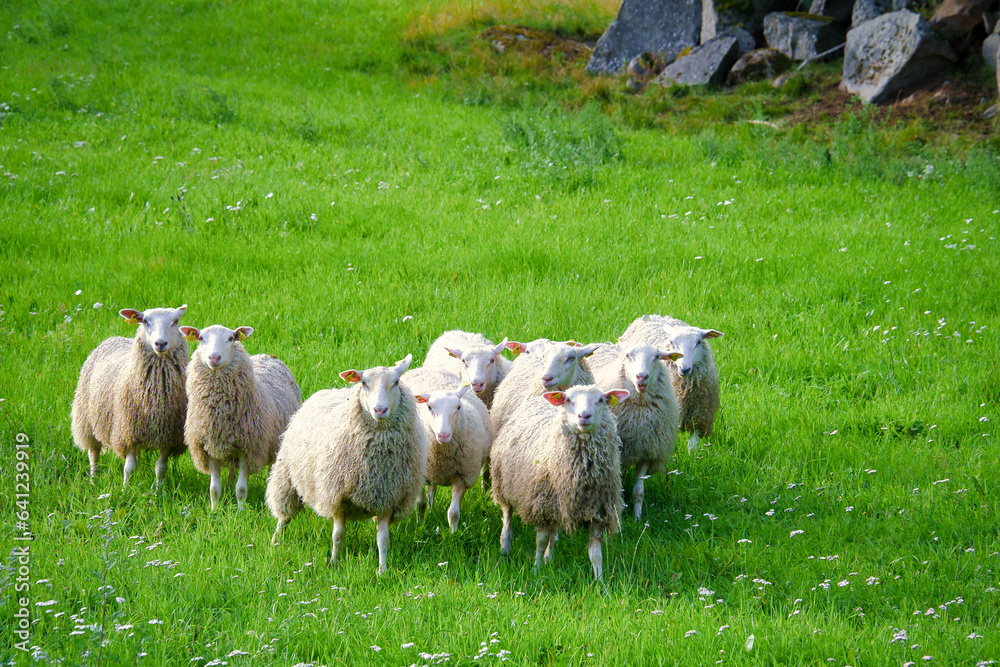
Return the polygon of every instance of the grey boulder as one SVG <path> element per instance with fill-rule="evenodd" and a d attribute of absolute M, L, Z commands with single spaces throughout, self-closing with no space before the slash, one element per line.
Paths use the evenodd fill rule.
<path fill-rule="evenodd" d="M 773 79 L 791 67 L 792 62 L 785 54 L 773 49 L 759 49 L 742 55 L 732 67 L 727 77 L 726 83 L 733 86 L 752 81 L 767 79 Z"/>
<path fill-rule="evenodd" d="M 982 55 L 987 65 L 992 69 L 997 69 L 998 54 L 1000 56 L 1000 34 L 994 32 L 985 39 L 982 46 Z"/>
<path fill-rule="evenodd" d="M 944 37 L 950 39 L 955 39 L 970 32 L 982 23 L 985 10 L 990 6 L 992 0 L 944 0 L 930 21 L 930 25 Z"/>
<path fill-rule="evenodd" d="M 865 22 L 879 17 L 885 14 L 905 9 L 907 4 L 906 0 L 855 0 L 851 21 L 852 27 L 857 27 Z"/>
<path fill-rule="evenodd" d="M 624 72 L 628 63 L 635 57 L 646 52 L 662 57 L 669 61 L 675 59 L 682 50 L 698 45 L 701 28 L 702 0 L 624 0 L 617 17 L 601 37 L 587 66 L 588 71 L 592 74 L 616 74 Z"/>
<path fill-rule="evenodd" d="M 827 17 L 776 12 L 766 16 L 764 22 L 764 32 L 768 47 L 778 50 L 790 58 L 798 61 L 816 58 L 820 54 L 844 43 L 845 36 L 843 30 L 834 20 Z"/>
<path fill-rule="evenodd" d="M 814 0 L 809 8 L 809 14 L 829 17 L 833 19 L 839 24 L 844 27 L 851 25 L 852 16 L 854 7 L 854 0 Z"/>
<path fill-rule="evenodd" d="M 946 41 L 938 37 L 928 22 L 919 15 L 906 10 L 886 14 L 857 26 L 848 32 L 844 60 L 844 71 L 841 88 L 869 102 L 879 103 L 890 100 L 904 89 L 925 79 L 929 76 L 945 69 L 956 57 Z"/>
<path fill-rule="evenodd" d="M 718 85 L 723 82 L 728 72 L 739 56 L 739 40 L 731 36 L 722 36 L 708 41 L 666 67 L 655 82 L 663 86 L 678 85 Z"/>
<path fill-rule="evenodd" d="M 726 34 L 733 34 L 731 28 L 739 27 L 753 34 L 763 31 L 763 20 L 766 15 L 773 12 L 794 10 L 799 5 L 799 0 L 741 0 L 737 3 L 732 0 L 702 0 L 702 10 L 701 43 L 705 43 L 714 38 Z"/>

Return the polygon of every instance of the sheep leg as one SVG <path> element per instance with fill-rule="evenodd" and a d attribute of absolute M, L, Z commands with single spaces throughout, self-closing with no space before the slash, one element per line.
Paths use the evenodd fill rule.
<path fill-rule="evenodd" d="M 138 450 L 135 446 L 126 451 L 123 475 L 123 487 L 128 486 L 130 480 L 137 466 L 138 458 Z"/>
<path fill-rule="evenodd" d="M 99 458 L 101 451 L 101 447 L 98 443 L 96 448 L 92 446 L 88 449 L 88 454 L 90 465 L 90 476 L 92 480 L 96 476 Z"/>
<path fill-rule="evenodd" d="M 221 471 L 222 463 L 219 459 L 209 458 L 210 487 L 209 489 L 210 495 L 211 509 L 213 512 L 220 501 L 222 489 L 221 476 Z"/>
<path fill-rule="evenodd" d="M 342 543 L 346 533 L 346 516 L 342 513 L 334 514 L 333 520 L 334 524 L 332 535 L 332 550 L 330 564 L 332 566 L 338 563 L 342 547 Z"/>
<path fill-rule="evenodd" d="M 501 505 L 503 522 L 500 543 L 500 550 L 502 555 L 509 555 L 511 548 L 511 507 L 508 505 Z"/>
<path fill-rule="evenodd" d="M 548 546 L 551 535 L 555 531 L 542 527 L 536 528 L 536 546 L 535 569 L 537 570 L 542 564 L 547 545 Z"/>
<path fill-rule="evenodd" d="M 637 521 L 641 518 L 642 507 L 644 500 L 644 481 L 647 476 L 649 464 L 638 464 L 636 467 L 636 481 L 633 490 L 633 496 L 634 514 Z"/>
<path fill-rule="evenodd" d="M 552 530 L 544 555 L 545 562 L 551 561 L 553 554 L 553 548 L 558 535 L 558 530 Z"/>
<path fill-rule="evenodd" d="M 168 463 L 169 455 L 167 449 L 162 449 L 154 466 L 156 481 L 156 487 L 158 491 L 161 489 L 168 469 Z"/>
<path fill-rule="evenodd" d="M 452 497 L 451 504 L 448 511 L 448 519 L 450 530 L 453 534 L 457 532 L 460 515 L 460 506 L 467 487 L 463 480 L 459 479 L 452 484 Z"/>
<path fill-rule="evenodd" d="M 279 536 L 283 528 L 289 523 L 290 519 L 286 517 L 278 520 L 276 528 L 271 540 L 272 546 L 277 546 L 279 543 Z"/>
<path fill-rule="evenodd" d="M 588 552 L 593 569 L 595 580 L 603 581 L 603 568 L 602 537 L 601 532 L 597 529 L 592 529 L 590 541 L 588 547 Z"/>
<path fill-rule="evenodd" d="M 380 575 L 386 572 L 387 568 L 387 554 L 389 543 L 389 522 L 391 513 L 385 513 L 377 517 L 378 528 L 377 526 L 377 542 L 379 561 L 378 574 Z"/>
<path fill-rule="evenodd" d="M 697 449 L 699 440 L 697 433 L 692 433 L 688 441 L 688 449 L 689 453 L 693 452 Z"/>
<path fill-rule="evenodd" d="M 245 501 L 248 490 L 248 463 L 244 454 L 240 454 L 239 459 L 239 476 L 236 482 L 235 491 L 238 506 L 238 510 L 242 511 L 245 506 Z"/>

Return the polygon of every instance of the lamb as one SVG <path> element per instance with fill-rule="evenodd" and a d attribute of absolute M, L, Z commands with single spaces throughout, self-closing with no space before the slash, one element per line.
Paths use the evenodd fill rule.
<path fill-rule="evenodd" d="M 621 463 L 623 471 L 634 465 L 636 470 L 636 479 L 632 497 L 636 521 L 640 519 L 644 497 L 644 481 L 651 475 L 666 472 L 675 447 L 679 422 L 679 409 L 669 378 L 669 372 L 660 360 L 674 361 L 682 356 L 679 352 L 666 352 L 644 343 L 621 345 L 602 345 L 589 360 L 596 383 L 602 387 L 623 387 L 631 392 L 631 398 L 611 408 L 617 420 L 618 432 L 622 442 Z"/>
<path fill-rule="evenodd" d="M 276 545 L 282 528 L 307 504 L 319 515 L 333 519 L 331 565 L 339 561 L 347 521 L 375 516 L 377 524 L 378 574 L 386 572 L 390 522 L 402 520 L 411 512 L 425 479 L 427 442 L 425 431 L 416 411 L 416 403 L 412 393 L 398 381 L 410 364 L 413 355 L 408 355 L 394 367 L 375 367 L 364 371 L 348 370 L 339 374 L 343 380 L 358 385 L 353 388 L 323 390 L 312 395 L 292 418 L 282 438 L 282 444 L 269 476 L 266 493 L 267 504 L 278 523 L 271 543 Z"/>
<path fill-rule="evenodd" d="M 703 329 L 691 326 L 677 319 L 655 315 L 646 315 L 632 322 L 621 337 L 619 342 L 645 342 L 662 349 L 679 351 L 683 356 L 668 366 L 670 373 L 671 383 L 680 408 L 680 429 L 691 433 L 688 443 L 688 452 L 696 450 L 699 439 L 709 436 L 712 432 L 715 415 L 720 403 L 719 394 L 718 372 L 707 339 L 723 337 L 723 333 L 713 329 Z"/>
<path fill-rule="evenodd" d="M 458 375 L 465 381 L 469 382 L 474 392 L 489 409 L 492 405 L 496 390 L 511 368 L 512 362 L 501 354 L 507 343 L 506 337 L 497 345 L 479 334 L 453 330 L 444 332 L 432 343 L 424 363 L 424 367 L 435 368 Z"/>
<path fill-rule="evenodd" d="M 492 426 L 487 408 L 474 392 L 469 393 L 469 383 L 463 383 L 455 376 L 423 367 L 407 373 L 403 378 L 403 384 L 414 392 L 417 403 L 425 405 L 426 409 L 418 408 L 427 434 L 428 444 L 426 479 L 428 483 L 426 503 L 432 506 L 437 485 L 450 485 L 452 490 L 452 499 L 448 514 L 450 532 L 456 533 L 460 517 L 460 506 L 466 490 L 474 484 L 489 456 L 492 437 Z M 424 504 L 422 496 L 417 501 L 421 510 Z"/>
<path fill-rule="evenodd" d="M 621 443 L 610 405 L 628 397 L 628 390 L 615 389 L 605 392 L 595 385 L 585 385 L 544 394 L 524 401 L 494 443 L 491 461 L 493 483 L 492 498 L 502 509 L 501 553 L 508 556 L 511 546 L 511 511 L 516 510 L 522 520 L 536 527 L 535 568 L 552 557 L 552 549 L 558 530 L 573 533 L 580 526 L 590 531 L 588 551 L 595 579 L 603 580 L 602 544 L 605 535 L 618 533 L 620 525 L 619 515 L 623 505 L 621 483 L 620 451 Z"/>
<path fill-rule="evenodd" d="M 135 470 L 140 453 L 144 450 L 156 450 L 159 454 L 155 467 L 157 489 L 162 487 L 169 457 L 181 455 L 185 450 L 183 430 L 186 414 L 185 374 L 189 356 L 187 343 L 180 334 L 178 323 L 187 308 L 186 304 L 178 308 L 157 308 L 144 311 L 124 309 L 118 313 L 131 324 L 140 324 L 133 340 L 117 336 L 106 339 L 90 353 L 82 367 L 72 406 L 71 429 L 75 445 L 88 453 L 91 479 L 95 476 L 101 451 L 109 449 L 125 461 L 123 485 L 127 486 Z"/>
<path fill-rule="evenodd" d="M 591 384 L 595 381 L 584 359 L 597 349 L 599 345 L 578 346 L 571 342 L 562 343 L 539 339 L 524 347 L 530 354 L 522 354 L 515 359 L 511 369 L 496 395 L 490 412 L 493 425 L 494 437 L 498 437 L 502 429 L 513 413 L 525 399 L 541 395 L 544 391 L 564 390 L 579 384 Z M 508 348 L 523 344 L 517 343 L 508 343 Z"/>
<path fill-rule="evenodd" d="M 291 372 L 278 358 L 264 354 L 249 356 L 242 344 L 254 331 L 252 327 L 244 326 L 233 330 L 216 324 L 200 330 L 193 327 L 179 327 L 188 342 L 200 342 L 188 365 L 186 387 L 188 407 L 183 436 L 196 469 L 211 476 L 209 491 L 212 511 L 221 497 L 221 466 L 228 462 L 231 471 L 238 462 L 239 474 L 235 489 L 238 508 L 242 510 L 246 496 L 249 476 L 274 463 L 282 434 L 292 416 L 301 405 L 301 392 Z"/>

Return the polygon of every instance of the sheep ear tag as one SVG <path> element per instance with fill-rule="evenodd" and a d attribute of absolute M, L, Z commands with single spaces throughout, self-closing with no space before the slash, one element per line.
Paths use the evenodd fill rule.
<path fill-rule="evenodd" d="M 609 403 L 611 407 L 613 407 L 617 406 L 620 402 L 619 398 L 616 395 L 612 394 L 608 396 L 609 400 Z"/>
<path fill-rule="evenodd" d="M 361 377 L 359 373 L 355 370 L 346 370 L 338 375 L 345 381 L 349 383 L 353 383 L 361 381 Z"/>
<path fill-rule="evenodd" d="M 189 342 L 196 342 L 198 339 L 197 333 L 191 332 L 184 335 L 184 339 Z"/>
<path fill-rule="evenodd" d="M 243 342 L 247 339 L 247 335 L 242 331 L 237 331 L 237 338 L 239 342 Z"/>

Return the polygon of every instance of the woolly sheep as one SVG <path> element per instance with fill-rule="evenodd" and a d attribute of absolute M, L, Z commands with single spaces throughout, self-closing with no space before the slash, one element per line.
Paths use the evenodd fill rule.
<path fill-rule="evenodd" d="M 82 367 L 72 406 L 71 429 L 75 445 L 89 455 L 91 479 L 96 475 L 98 460 L 103 449 L 109 449 L 125 461 L 123 485 L 128 485 L 142 450 L 157 450 L 159 454 L 155 467 L 157 489 L 162 487 L 169 457 L 181 455 L 185 449 L 183 432 L 186 413 L 185 374 L 188 361 L 188 345 L 179 332 L 178 323 L 187 308 L 186 304 L 178 308 L 157 308 L 144 311 L 124 309 L 118 313 L 131 324 L 140 324 L 133 339 L 109 337 L 90 353 Z"/>
<path fill-rule="evenodd" d="M 222 464 L 228 463 L 231 470 L 238 463 L 239 477 L 234 488 L 238 506 L 241 510 L 247 493 L 248 476 L 274 463 L 282 434 L 292 416 L 301 405 L 301 392 L 291 372 L 278 358 L 264 354 L 250 356 L 241 343 L 255 331 L 246 325 L 233 330 L 217 324 L 200 330 L 193 327 L 179 327 L 188 342 L 200 342 L 188 365 L 186 389 L 188 398 L 188 408 L 184 431 L 184 438 L 196 469 L 211 476 L 209 491 L 213 511 L 219 501 L 222 489 L 220 476 Z"/>
<path fill-rule="evenodd" d="M 331 564 L 338 563 L 347 521 L 375 516 L 377 524 L 378 572 L 383 573 L 386 567 L 390 523 L 405 518 L 411 511 L 425 480 L 427 440 L 423 426 L 417 415 L 414 395 L 398 381 L 410 364 L 412 356 L 408 355 L 394 367 L 375 367 L 364 371 L 346 370 L 339 376 L 357 387 L 319 391 L 311 396 L 291 419 L 269 477 L 266 494 L 267 503 L 278 524 L 271 542 L 276 545 L 282 529 L 307 503 L 318 515 L 334 519 Z"/>
<path fill-rule="evenodd" d="M 673 361 L 681 357 L 680 353 L 662 351 L 650 345 L 640 344 L 602 345 L 589 360 L 596 383 L 602 387 L 623 387 L 631 393 L 630 399 L 612 407 L 622 444 L 621 463 L 623 471 L 634 465 L 636 470 L 636 479 L 632 497 L 636 521 L 640 519 L 644 497 L 644 481 L 650 476 L 666 471 L 675 447 L 679 422 L 679 409 L 669 378 L 669 373 L 661 360 Z"/>
<path fill-rule="evenodd" d="M 494 437 L 498 437 L 502 429 L 513 413 L 525 399 L 538 396 L 547 391 L 564 390 L 577 384 L 592 384 L 594 380 L 584 359 L 597 349 L 599 345 L 578 346 L 571 342 L 560 343 L 541 338 L 530 344 L 508 343 L 508 347 L 515 349 L 520 346 L 529 354 L 521 354 L 515 359 L 511 369 L 496 395 L 490 412 L 493 425 Z"/>
<path fill-rule="evenodd" d="M 501 354 L 507 343 L 506 337 L 496 346 L 482 335 L 458 330 L 445 331 L 432 343 L 424 363 L 424 367 L 435 368 L 457 375 L 463 380 L 469 383 L 476 394 L 489 409 L 492 405 L 496 389 L 509 372 L 512 362 Z"/>
<path fill-rule="evenodd" d="M 622 500 L 620 454 L 621 442 L 609 404 L 628 397 L 629 391 L 617 389 L 605 392 L 595 385 L 585 385 L 545 394 L 525 401 L 512 416 L 508 426 L 495 440 L 491 459 L 493 500 L 502 508 L 501 554 L 508 555 L 511 547 L 511 513 L 514 509 L 524 522 L 536 527 L 535 568 L 552 557 L 552 549 L 558 530 L 572 533 L 581 526 L 590 531 L 588 552 L 596 580 L 603 579 L 602 543 L 606 534 L 615 534 L 619 531 Z"/>
<path fill-rule="evenodd" d="M 451 486 L 452 498 L 448 514 L 449 527 L 453 534 L 457 531 L 460 514 L 460 506 L 466 490 L 474 484 L 489 456 L 492 437 L 492 428 L 487 408 L 474 392 L 469 392 L 469 383 L 461 383 L 456 376 L 431 370 L 424 367 L 408 373 L 402 379 L 404 385 L 414 392 L 417 403 L 425 406 L 417 408 L 426 431 L 428 443 L 426 478 L 428 485 L 426 503 L 432 506 L 437 484 Z M 424 502 L 422 497 L 418 499 L 418 508 L 422 509 Z"/>
<path fill-rule="evenodd" d="M 719 394 L 718 372 L 707 339 L 723 337 L 723 333 L 713 329 L 703 329 L 691 326 L 677 319 L 655 315 L 647 315 L 633 321 L 620 338 L 620 342 L 646 342 L 659 348 L 680 352 L 683 356 L 668 366 L 672 385 L 681 411 L 680 429 L 691 433 L 688 443 L 689 452 L 696 449 L 700 437 L 707 437 L 712 432 L 715 415 L 720 403 Z"/>

